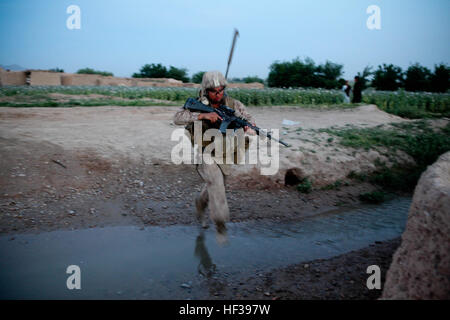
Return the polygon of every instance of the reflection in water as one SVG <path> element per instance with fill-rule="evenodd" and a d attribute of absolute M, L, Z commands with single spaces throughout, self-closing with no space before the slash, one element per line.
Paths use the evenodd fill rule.
<path fill-rule="evenodd" d="M 205 237 L 204 235 L 204 231 L 200 229 L 200 232 L 196 239 L 196 242 L 194 254 L 199 260 L 198 270 L 199 274 L 209 278 L 216 270 L 216 265 L 212 261 L 204 242 Z"/>
<path fill-rule="evenodd" d="M 216 223 L 216 240 L 219 245 L 223 246 L 228 244 L 227 228 L 226 227 L 225 223 L 221 222 L 217 222 L 219 223 Z"/>
<path fill-rule="evenodd" d="M 68 231 L 56 231 L 37 234 L 0 235 L 0 299 L 151 299 L 194 299 L 198 296 L 205 297 L 204 291 L 207 286 L 211 297 L 227 289 L 227 278 L 245 279 L 266 270 L 318 259 L 325 259 L 367 246 L 376 241 L 383 241 L 400 236 L 404 230 L 412 198 L 398 198 L 377 206 L 362 206 L 350 209 L 346 208 L 331 212 L 305 218 L 297 222 L 250 221 L 243 223 L 231 223 L 227 226 L 230 243 L 223 247 L 214 240 L 215 230 L 201 230 L 193 226 L 148 227 L 142 230 L 135 226 L 110 227 Z M 82 290 L 67 290 L 67 266 L 75 264 L 81 268 Z M 187 290 L 181 283 L 189 283 L 191 290 Z"/>

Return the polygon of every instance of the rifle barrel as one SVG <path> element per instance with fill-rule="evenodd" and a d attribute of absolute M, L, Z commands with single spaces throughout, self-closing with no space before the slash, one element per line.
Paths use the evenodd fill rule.
<path fill-rule="evenodd" d="M 258 134 L 261 133 L 266 136 L 270 139 L 275 141 L 278 142 L 286 147 L 290 146 L 289 145 L 281 140 L 279 140 L 275 138 L 273 138 L 271 134 L 267 132 L 262 131 L 260 128 L 252 125 L 250 125 L 248 126 L 255 130 Z"/>
<path fill-rule="evenodd" d="M 227 79 L 227 77 L 233 54 L 236 41 L 236 39 L 239 34 L 238 30 L 236 28 L 234 34 L 233 38 L 232 45 L 230 52 L 228 61 L 227 66 L 226 74 L 225 75 L 225 79 Z"/>

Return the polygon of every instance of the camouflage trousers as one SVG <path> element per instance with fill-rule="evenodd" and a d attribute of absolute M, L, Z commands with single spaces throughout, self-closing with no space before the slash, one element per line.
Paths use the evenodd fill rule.
<path fill-rule="evenodd" d="M 214 164 L 207 164 L 203 163 L 197 165 L 197 171 L 205 183 L 199 195 L 196 200 L 197 218 L 201 221 L 203 226 L 206 227 L 207 223 L 204 213 L 205 208 L 208 207 L 210 212 L 210 217 L 215 224 L 218 232 L 222 232 L 226 229 L 225 224 L 229 219 L 229 209 L 225 192 L 225 180 L 227 175 L 229 175 L 229 166 L 227 165 L 212 163 Z"/>

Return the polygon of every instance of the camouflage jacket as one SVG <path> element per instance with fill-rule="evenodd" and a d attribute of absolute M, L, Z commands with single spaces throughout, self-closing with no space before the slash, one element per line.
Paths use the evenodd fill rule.
<path fill-rule="evenodd" d="M 194 122 L 198 121 L 199 112 L 192 112 L 189 110 L 182 108 L 174 114 L 174 124 L 179 125 L 185 125 L 186 130 L 189 132 L 192 144 L 194 145 Z M 225 95 L 221 103 L 235 110 L 235 116 L 241 117 L 245 119 L 251 123 L 254 123 L 253 117 L 248 113 L 244 105 L 239 101 Z M 213 128 L 218 129 L 220 126 L 220 120 L 214 124 L 207 120 L 202 122 L 202 136 L 206 130 Z M 249 141 L 247 137 L 245 140 L 245 149 L 248 149 L 249 145 Z M 207 146 L 211 142 L 207 141 L 203 141 L 203 148 Z M 227 150 L 225 144 L 223 153 L 225 158 Z"/>

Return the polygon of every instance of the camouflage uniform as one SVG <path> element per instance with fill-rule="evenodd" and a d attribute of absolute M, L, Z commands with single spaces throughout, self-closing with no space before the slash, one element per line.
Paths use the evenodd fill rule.
<path fill-rule="evenodd" d="M 204 216 L 205 207 L 209 206 L 211 218 L 215 223 L 219 233 L 225 233 L 225 224 L 229 219 L 229 210 L 225 192 L 225 178 L 229 173 L 229 164 L 217 164 L 215 161 L 212 165 L 203 163 L 197 165 L 197 171 L 205 183 L 200 194 L 195 201 L 197 212 L 197 218 L 201 221 L 203 226 L 207 226 L 206 219 Z M 220 72 L 216 71 L 204 73 L 201 89 L 198 100 L 204 104 L 209 105 L 206 89 L 214 88 L 227 85 L 227 81 Z M 191 136 L 192 144 L 193 140 L 194 134 L 193 130 L 194 122 L 198 120 L 199 112 L 194 112 L 183 108 L 174 115 L 174 123 L 177 125 L 185 125 Z M 254 122 L 252 117 L 246 110 L 245 106 L 239 101 L 229 97 L 225 93 L 221 103 L 235 110 L 236 115 L 243 118 L 252 123 Z M 220 125 L 220 120 L 215 123 L 206 120 L 202 122 L 202 135 L 207 129 L 214 128 L 218 129 Z M 209 141 L 203 141 L 203 147 L 210 143 Z M 246 141 L 246 149 L 248 146 L 248 141 Z M 224 148 L 224 157 L 226 156 Z"/>

